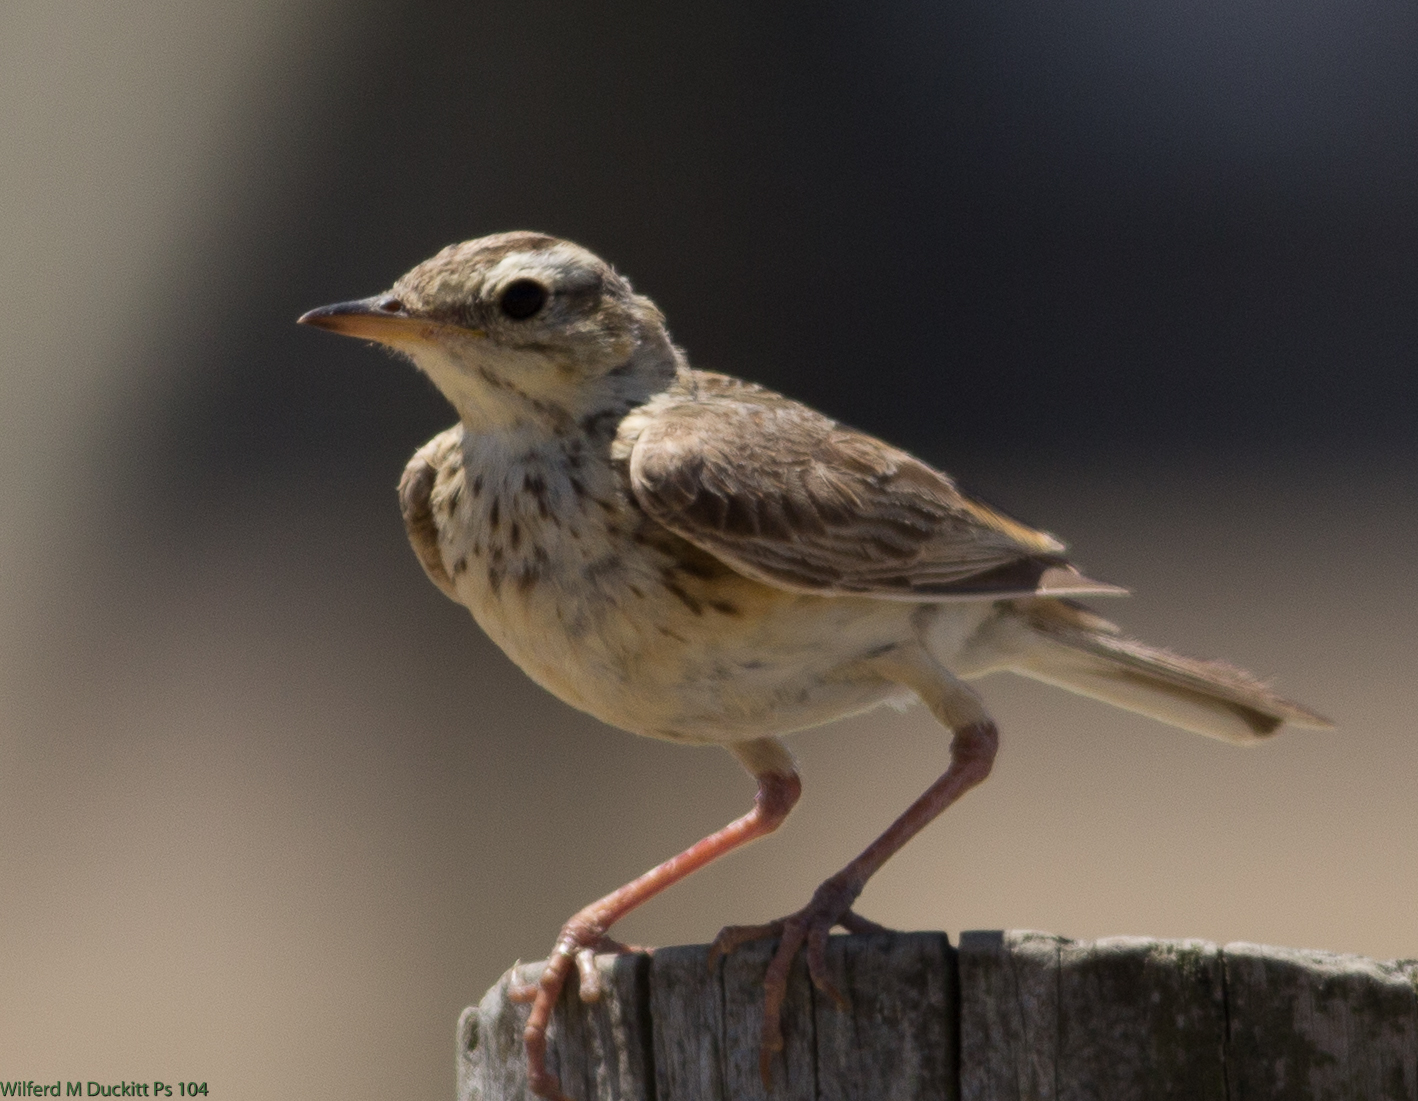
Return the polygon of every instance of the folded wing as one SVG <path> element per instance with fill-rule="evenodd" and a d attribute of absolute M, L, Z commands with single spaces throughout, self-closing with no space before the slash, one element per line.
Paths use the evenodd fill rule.
<path fill-rule="evenodd" d="M 1118 594 L 1124 590 L 1087 579 L 1065 561 L 1063 544 L 962 495 L 950 478 L 904 452 L 755 385 L 724 376 L 696 373 L 693 386 L 649 415 L 629 452 L 631 491 L 652 518 L 748 576 L 780 588 L 823 595 L 860 594 L 908 600 L 945 600 L 988 596 Z"/>

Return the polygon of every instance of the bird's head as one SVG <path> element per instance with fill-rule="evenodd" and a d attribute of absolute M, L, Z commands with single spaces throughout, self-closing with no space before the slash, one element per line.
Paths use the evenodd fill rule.
<path fill-rule="evenodd" d="M 298 320 L 302 323 L 377 342 L 407 356 L 434 381 L 472 429 L 525 425 L 558 428 L 605 408 L 639 402 L 672 382 L 680 360 L 657 308 L 601 259 L 573 243 L 540 234 L 513 231 L 452 245 L 403 275 L 387 293 L 309 311 Z"/>

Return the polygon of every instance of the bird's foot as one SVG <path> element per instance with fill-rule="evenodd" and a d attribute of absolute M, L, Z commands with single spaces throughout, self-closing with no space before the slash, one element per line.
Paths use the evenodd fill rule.
<path fill-rule="evenodd" d="M 600 974 L 594 960 L 598 953 L 627 953 L 647 950 L 624 944 L 609 937 L 586 918 L 583 911 L 565 925 L 539 979 L 533 983 L 518 980 L 516 965 L 512 970 L 507 992 L 510 1001 L 532 1004 L 524 1034 L 528 1066 L 528 1085 L 532 1094 L 548 1101 L 572 1101 L 562 1090 L 559 1080 L 547 1067 L 547 1031 L 552 1012 L 574 967 L 579 976 L 579 997 L 584 1002 L 596 1002 L 602 995 Z"/>
<path fill-rule="evenodd" d="M 612 954 L 653 953 L 653 948 L 626 944 L 603 934 L 594 943 L 582 947 L 575 952 L 579 981 L 578 994 L 583 1002 L 595 1002 L 601 997 L 600 974 L 594 963 L 595 955 Z M 515 1003 L 531 1003 L 535 1001 L 541 988 L 541 981 L 525 982 L 519 979 L 517 972 L 521 964 L 520 960 L 511 968 L 506 997 Z"/>
<path fill-rule="evenodd" d="M 806 907 L 780 920 L 756 926 L 729 926 L 722 929 L 711 945 L 709 959 L 711 963 L 742 945 L 756 940 L 778 938 L 779 943 L 764 975 L 765 996 L 760 1055 L 760 1073 L 766 1089 L 771 1086 L 771 1059 L 784 1045 L 781 1024 L 781 1010 L 786 997 L 789 973 L 798 952 L 806 946 L 805 957 L 812 983 L 844 1010 L 848 1001 L 827 976 L 826 951 L 830 931 L 838 925 L 852 933 L 888 932 L 885 928 L 856 914 L 851 907 L 862 887 L 834 875 L 819 887 Z"/>

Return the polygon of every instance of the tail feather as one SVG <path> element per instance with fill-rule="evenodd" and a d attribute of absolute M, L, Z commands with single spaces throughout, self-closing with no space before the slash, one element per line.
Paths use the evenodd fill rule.
<path fill-rule="evenodd" d="M 1331 727 L 1327 719 L 1276 694 L 1268 685 L 1244 670 L 1221 661 L 1192 659 L 1124 637 L 1115 626 L 1069 601 L 1045 599 L 1012 602 L 1009 612 L 1028 629 L 1028 639 L 1016 648 L 1011 670 L 1131 710 L 1188 730 L 1244 745 L 1271 735 L 1285 722 L 1312 727 Z"/>

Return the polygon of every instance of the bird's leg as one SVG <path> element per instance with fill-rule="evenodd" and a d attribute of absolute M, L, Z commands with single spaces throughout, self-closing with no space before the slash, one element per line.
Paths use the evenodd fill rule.
<path fill-rule="evenodd" d="M 626 944 L 603 934 L 594 944 L 586 946 L 576 956 L 579 974 L 578 992 L 582 1002 L 595 1002 L 601 997 L 600 974 L 594 964 L 594 957 L 598 954 L 625 954 L 653 951 L 645 947 Z M 506 995 L 511 1002 L 524 1004 L 535 1002 L 539 988 L 539 982 L 522 982 L 518 976 L 519 960 L 510 971 Z"/>
<path fill-rule="evenodd" d="M 853 932 L 881 929 L 852 912 L 851 907 L 871 876 L 901 847 L 973 786 L 987 778 L 998 746 L 998 732 L 977 697 L 924 652 L 913 655 L 891 655 L 872 664 L 885 678 L 905 685 L 917 693 L 941 722 L 954 731 L 950 748 L 951 760 L 947 770 L 857 857 L 819 886 L 806 907 L 785 918 L 761 926 L 724 928 L 711 946 L 711 960 L 750 940 L 778 936 L 779 944 L 764 976 L 765 998 L 759 1068 L 766 1088 L 771 1085 L 771 1058 L 783 1045 L 780 1018 L 791 964 L 806 944 L 806 960 L 813 984 L 844 1008 L 847 1002 L 826 976 L 826 951 L 830 930 L 839 924 Z"/>
<path fill-rule="evenodd" d="M 800 796 L 801 783 L 790 754 L 776 739 L 766 738 L 729 747 L 759 782 L 751 811 L 617 890 L 579 911 L 564 925 L 539 982 L 516 993 L 533 1004 L 524 1032 L 530 1089 L 535 1095 L 555 1101 L 568 1101 L 555 1075 L 546 1068 L 547 1029 L 554 1007 L 573 967 L 580 971 L 582 1000 L 594 1001 L 601 993 L 594 963 L 594 952 L 612 943 L 605 934 L 612 924 L 646 900 L 722 855 L 778 828 Z"/>

